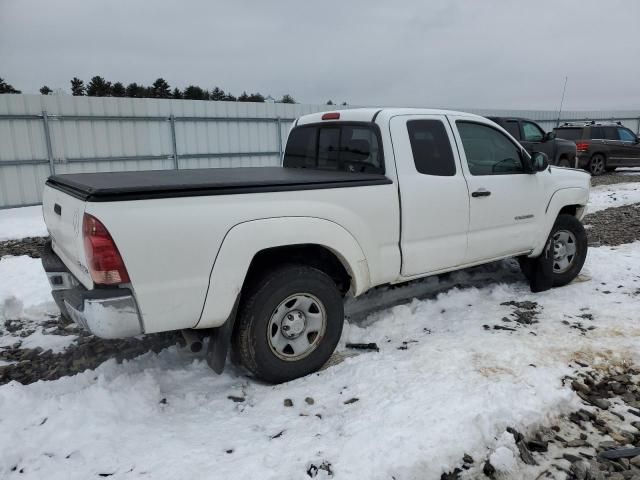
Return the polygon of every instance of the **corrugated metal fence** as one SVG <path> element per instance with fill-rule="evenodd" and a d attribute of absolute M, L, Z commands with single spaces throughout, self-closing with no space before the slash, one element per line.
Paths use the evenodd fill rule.
<path fill-rule="evenodd" d="M 51 173 L 63 173 L 138 170 L 261 166 L 278 165 L 291 123 L 299 115 L 338 108 L 326 105 L 276 104 L 118 98 L 24 95 L 0 95 L 0 209 L 40 203 L 43 183 Z M 640 131 L 640 112 L 566 112 L 562 120 L 603 119 L 621 120 L 636 132 Z M 545 111 L 508 111 L 468 110 L 483 115 L 506 115 L 521 116 L 538 120 L 547 130 L 555 126 L 557 113 Z"/>

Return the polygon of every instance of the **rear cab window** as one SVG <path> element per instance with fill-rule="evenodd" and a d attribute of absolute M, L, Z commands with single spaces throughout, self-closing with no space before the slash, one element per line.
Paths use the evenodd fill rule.
<path fill-rule="evenodd" d="M 333 122 L 328 123 L 296 126 L 290 133 L 285 150 L 283 164 L 284 168 L 305 168 L 340 171 L 384 174 L 384 161 L 379 130 L 375 124 L 359 122 Z"/>

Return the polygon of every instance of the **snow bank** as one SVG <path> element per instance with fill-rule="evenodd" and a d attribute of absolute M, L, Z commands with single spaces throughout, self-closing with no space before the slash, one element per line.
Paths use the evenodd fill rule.
<path fill-rule="evenodd" d="M 0 210 L 0 241 L 10 240 L 36 236 L 47 236 L 48 234 L 42 215 L 42 206 L 33 206 L 31 207 L 26 207 Z"/>
<path fill-rule="evenodd" d="M 591 189 L 589 201 L 587 209 L 587 213 L 594 213 L 598 211 L 613 207 L 618 207 L 636 203 L 640 203 L 640 181 L 633 183 L 626 183 L 607 185 L 596 186 Z"/>
<path fill-rule="evenodd" d="M 0 387 L 0 477 L 11 477 L 14 465 L 21 479 L 91 479 L 100 474 L 114 474 L 114 478 L 142 477 L 157 479 L 194 478 L 242 479 L 246 478 L 279 479 L 306 478 L 309 466 L 329 465 L 336 479 L 369 478 L 438 479 L 442 472 L 457 466 L 465 452 L 480 460 L 491 448 L 496 466 L 506 472 L 517 468 L 513 461 L 514 447 L 502 435 L 507 425 L 525 431 L 579 405 L 574 393 L 560 382 L 574 360 L 639 361 L 637 316 L 640 261 L 640 243 L 613 248 L 591 249 L 582 281 L 544 293 L 532 294 L 524 282 L 443 291 L 434 299 L 412 302 L 369 316 L 363 324 L 346 326 L 340 349 L 346 357 L 345 341 L 377 342 L 381 352 L 364 352 L 314 375 L 279 386 L 267 386 L 249 379 L 233 369 L 215 377 L 200 357 L 173 348 L 119 365 L 112 361 L 84 374 L 23 386 L 14 382 Z M 517 326 L 511 315 L 514 307 L 500 303 L 527 300 L 539 304 L 538 324 Z M 493 325 L 512 326 L 516 331 L 494 330 Z M 282 405 L 286 398 L 293 400 L 293 408 Z M 244 399 L 236 403 L 230 395 Z"/>
<path fill-rule="evenodd" d="M 39 259 L 35 259 L 27 256 L 5 256 L 0 259 L 0 325 L 6 320 L 20 319 L 33 324 L 33 333 L 27 337 L 22 337 L 6 332 L 0 339 L 0 347 L 14 344 L 18 341 L 22 342 L 23 348 L 31 348 L 40 347 L 45 350 L 50 349 L 57 353 L 67 347 L 76 337 L 72 336 L 64 336 L 44 335 L 38 323 L 44 319 L 57 315 L 59 311 L 51 295 L 48 280 Z"/>

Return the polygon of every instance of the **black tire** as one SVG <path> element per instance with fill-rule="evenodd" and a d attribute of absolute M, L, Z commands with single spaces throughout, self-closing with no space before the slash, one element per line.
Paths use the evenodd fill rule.
<path fill-rule="evenodd" d="M 552 247 L 555 253 L 556 246 L 555 237 L 562 232 L 568 232 L 573 235 L 573 243 L 575 243 L 575 253 L 566 270 L 560 271 L 557 267 L 556 259 L 554 254 L 553 285 L 555 287 L 564 286 L 572 281 L 580 272 L 586 259 L 588 244 L 586 232 L 582 224 L 577 218 L 572 215 L 566 214 L 561 214 L 558 217 L 552 229 L 550 237 L 552 241 Z"/>
<path fill-rule="evenodd" d="M 241 301 L 232 340 L 232 347 L 243 366 L 259 379 L 272 383 L 281 383 L 301 377 L 318 370 L 326 363 L 334 351 L 342 333 L 344 318 L 343 299 L 334 281 L 322 271 L 305 265 L 284 265 L 266 274 L 249 285 Z M 293 296 L 306 296 L 321 304 L 313 307 L 325 315 L 324 332 L 316 333 L 312 343 L 316 346 L 301 358 L 284 359 L 276 354 L 269 338 L 270 325 L 278 331 L 284 324 L 284 317 L 279 323 L 270 321 L 278 308 L 285 308 L 282 303 Z M 308 335 L 305 330 L 301 335 Z"/>
<path fill-rule="evenodd" d="M 588 169 L 592 176 L 598 176 L 603 174 L 606 170 L 606 158 L 603 154 L 597 153 L 591 157 L 589 162 Z"/>
<path fill-rule="evenodd" d="M 563 157 L 559 159 L 558 166 L 561 167 L 568 168 L 572 168 L 573 166 L 567 157 Z"/>

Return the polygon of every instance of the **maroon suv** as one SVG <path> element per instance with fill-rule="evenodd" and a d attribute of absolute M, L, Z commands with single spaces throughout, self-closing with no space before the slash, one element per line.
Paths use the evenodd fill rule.
<path fill-rule="evenodd" d="M 637 134 L 620 123 L 598 123 L 592 122 L 579 124 L 567 123 L 554 129 L 557 137 L 573 141 L 576 143 L 579 167 L 587 169 L 593 176 L 600 175 L 607 171 L 611 171 L 618 167 L 640 167 L 640 140 Z"/>

